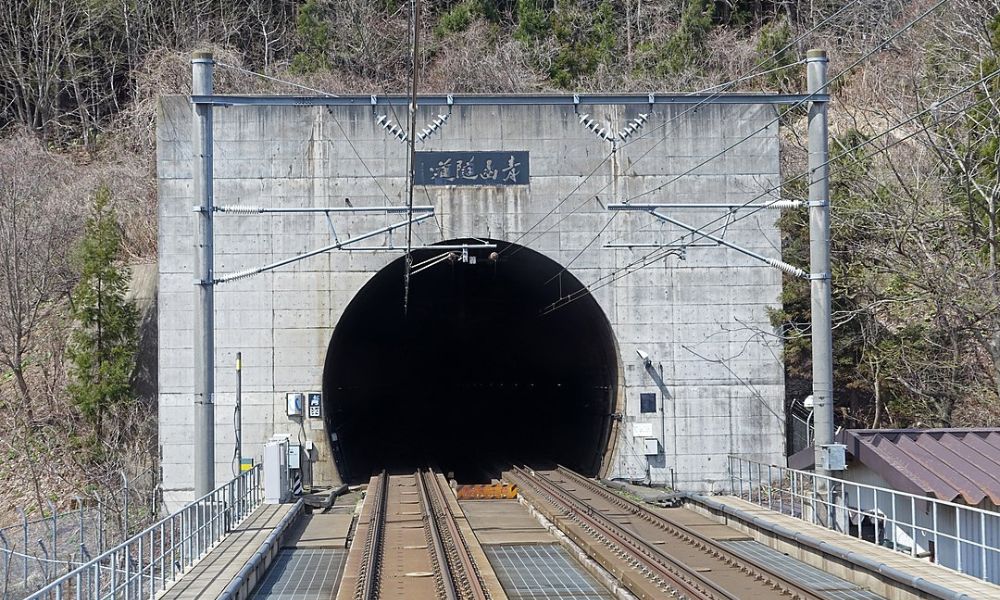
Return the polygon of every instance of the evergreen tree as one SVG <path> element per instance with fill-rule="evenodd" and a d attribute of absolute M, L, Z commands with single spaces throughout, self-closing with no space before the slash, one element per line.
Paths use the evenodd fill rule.
<path fill-rule="evenodd" d="M 72 292 L 72 315 L 76 323 L 68 353 L 73 366 L 72 370 L 73 380 L 68 388 L 75 404 L 93 425 L 98 439 L 102 438 L 105 415 L 131 401 L 131 377 L 134 370 L 137 350 L 137 308 L 125 298 L 128 282 L 128 272 L 116 264 L 121 248 L 121 234 L 108 188 L 103 186 L 98 189 L 77 255 L 81 279 Z"/>

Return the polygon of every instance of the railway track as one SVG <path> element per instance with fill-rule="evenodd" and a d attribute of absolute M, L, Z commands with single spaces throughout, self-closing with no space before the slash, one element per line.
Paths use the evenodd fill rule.
<path fill-rule="evenodd" d="M 337 600 L 389 600 L 398 599 L 487 600 L 491 597 L 486 590 L 468 543 L 444 494 L 450 493 L 445 481 L 430 470 L 419 470 L 412 474 L 392 475 L 384 472 L 371 480 L 365 509 L 360 520 L 355 544 L 361 551 L 354 559 L 355 584 L 349 590 L 342 586 Z"/>
<path fill-rule="evenodd" d="M 654 512 L 613 492 L 567 469 L 533 470 L 514 467 L 504 478 L 518 485 L 526 500 L 553 522 L 640 599 L 676 597 L 702 600 L 747 598 L 762 599 L 774 598 L 812 600 L 827 599 L 822 593 L 806 589 L 744 555 L 721 546 L 713 540 L 660 513 Z"/>

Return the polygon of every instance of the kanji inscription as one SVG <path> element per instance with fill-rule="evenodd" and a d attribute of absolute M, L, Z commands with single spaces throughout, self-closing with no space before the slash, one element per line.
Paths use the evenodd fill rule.
<path fill-rule="evenodd" d="M 414 181 L 416 185 L 463 185 L 484 186 L 529 185 L 529 153 L 525 151 L 486 151 L 452 152 L 416 152 L 416 165 Z"/>

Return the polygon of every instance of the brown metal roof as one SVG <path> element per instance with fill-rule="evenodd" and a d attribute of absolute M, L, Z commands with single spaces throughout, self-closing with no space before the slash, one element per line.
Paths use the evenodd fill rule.
<path fill-rule="evenodd" d="M 905 429 L 849 430 L 838 432 L 837 441 L 846 445 L 850 456 L 882 476 L 894 489 L 950 501 L 961 501 L 969 505 L 977 505 L 988 498 L 995 504 L 1000 504 L 1000 428 L 953 428 L 949 429 Z M 789 465 L 795 468 L 811 468 L 813 449 L 808 448 L 789 458 Z"/>

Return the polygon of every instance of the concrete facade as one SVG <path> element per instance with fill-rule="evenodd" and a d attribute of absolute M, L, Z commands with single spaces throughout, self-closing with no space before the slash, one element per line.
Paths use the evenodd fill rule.
<path fill-rule="evenodd" d="M 478 236 L 526 245 L 563 265 L 584 284 L 603 282 L 649 252 L 648 248 L 606 249 L 604 243 L 674 242 L 684 233 L 643 213 L 612 214 L 604 206 L 615 201 L 744 203 L 779 182 L 777 111 L 770 105 L 704 105 L 681 116 L 685 106 L 655 106 L 639 140 L 616 149 L 581 125 L 571 106 L 519 105 L 455 106 L 446 124 L 418 150 L 527 150 L 530 154 L 530 185 L 500 187 L 427 187 L 418 191 L 415 203 L 434 205 L 436 217 L 413 227 L 416 244 Z M 780 347 L 769 326 L 767 309 L 780 306 L 781 272 L 723 247 L 690 247 L 684 259 L 668 257 L 592 290 L 614 331 L 620 355 L 618 409 L 623 417 L 611 439 L 604 472 L 608 477 L 646 478 L 690 490 L 719 491 L 728 485 L 726 454 L 735 453 L 774 464 L 784 461 L 783 372 Z M 338 480 L 323 419 L 292 420 L 285 416 L 285 392 L 320 391 L 329 341 L 340 316 L 362 285 L 401 253 L 332 251 L 259 276 L 216 286 L 216 483 L 233 475 L 235 353 L 243 352 L 243 456 L 261 456 L 264 441 L 277 432 L 314 445 L 313 481 L 328 484 Z M 343 206 L 346 197 L 356 206 L 405 203 L 407 147 L 380 127 L 367 101 L 354 106 L 235 106 L 214 108 L 215 204 L 286 207 Z M 159 196 L 159 428 L 165 501 L 169 504 L 191 498 L 193 476 L 192 335 L 195 226 L 192 189 L 191 105 L 186 97 L 163 97 L 157 125 Z M 216 276 L 251 268 L 332 243 L 332 233 L 324 215 L 218 215 L 215 220 Z M 727 226 L 724 238 L 769 256 L 781 253 L 776 211 L 761 211 Z M 401 220 L 399 215 L 333 216 L 340 240 Z M 606 104 L 578 108 L 617 130 L 650 107 Z M 726 223 L 725 211 L 669 210 L 670 215 L 689 224 Z M 364 245 L 403 244 L 403 230 L 368 240 Z M 656 393 L 656 412 L 640 412 L 640 393 Z M 448 106 L 422 107 L 417 122 L 426 123 Z M 675 177 L 750 136 L 684 177 Z M 656 439 L 657 455 L 645 456 L 646 439 Z M 650 355 L 648 368 L 637 356 L 637 349 Z"/>

